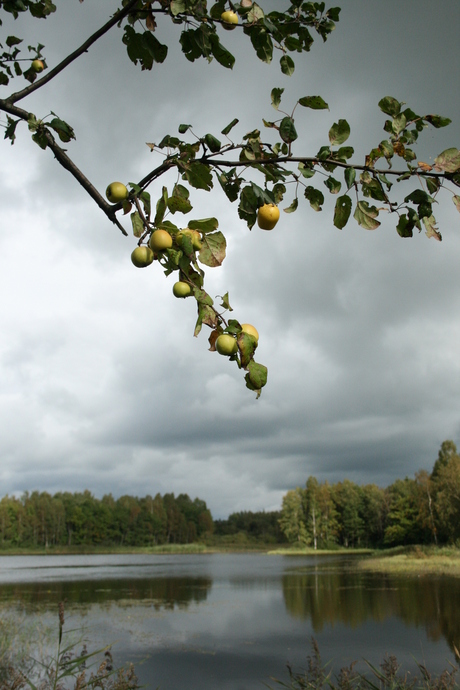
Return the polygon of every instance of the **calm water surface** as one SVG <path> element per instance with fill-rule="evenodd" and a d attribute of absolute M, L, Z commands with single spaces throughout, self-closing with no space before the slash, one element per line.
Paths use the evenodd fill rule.
<path fill-rule="evenodd" d="M 261 690 L 272 675 L 286 681 L 286 662 L 302 668 L 311 652 L 311 636 L 317 640 L 324 663 L 332 660 L 335 671 L 352 661 L 366 659 L 378 666 L 385 653 L 394 654 L 405 669 L 415 671 L 414 657 L 436 673 L 455 662 L 453 646 L 460 646 L 460 579 L 442 577 L 402 578 L 354 572 L 349 557 L 286 557 L 261 554 L 203 554 L 197 555 L 67 556 L 0 557 L 0 614 L 25 619 L 23 624 L 57 626 L 57 602 L 66 599 L 66 628 L 83 628 L 92 648 L 112 642 L 115 664 L 133 661 L 140 681 L 148 687 L 169 690 Z"/>

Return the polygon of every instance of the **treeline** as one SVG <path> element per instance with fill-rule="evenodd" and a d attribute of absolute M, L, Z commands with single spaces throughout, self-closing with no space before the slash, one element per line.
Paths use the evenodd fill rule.
<path fill-rule="evenodd" d="M 454 441 L 448 440 L 443 442 L 431 473 L 421 469 L 413 478 L 399 479 L 385 489 L 372 484 L 362 486 L 347 480 L 334 484 L 320 483 L 312 475 L 308 478 L 305 488 L 300 487 L 289 491 L 283 498 L 280 521 L 281 528 L 289 542 L 310 545 L 316 548 L 329 548 L 339 545 L 347 547 L 387 547 L 410 544 L 453 543 L 460 539 L 460 458 Z"/>
<path fill-rule="evenodd" d="M 257 542 L 267 544 L 276 544 L 288 541 L 280 525 L 280 519 L 281 515 L 280 511 L 272 511 L 268 512 L 262 511 L 256 512 L 246 511 L 242 511 L 231 514 L 227 519 L 214 520 L 214 536 L 221 537 L 223 542 L 235 543 L 247 541 Z"/>
<path fill-rule="evenodd" d="M 139 498 L 126 495 L 116 499 L 110 493 L 97 500 L 88 490 L 81 493 L 62 492 L 51 495 L 46 492 L 26 492 L 19 498 L 5 496 L 0 501 L 0 548 L 21 547 L 97 545 L 144 546 L 171 543 L 191 543 L 213 532 L 213 519 L 204 501 L 196 497 L 193 501 L 186 493 L 175 497 L 173 493 Z"/>

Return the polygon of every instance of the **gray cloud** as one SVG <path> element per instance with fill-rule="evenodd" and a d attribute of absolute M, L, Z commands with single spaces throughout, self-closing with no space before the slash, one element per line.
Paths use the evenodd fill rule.
<path fill-rule="evenodd" d="M 331 482 L 346 478 L 383 485 L 433 464 L 441 441 L 459 436 L 460 369 L 459 365 L 458 214 L 447 194 L 436 213 L 445 240 L 439 245 L 422 234 L 406 241 L 398 237 L 391 217 L 375 232 L 366 232 L 352 222 L 341 232 L 331 225 L 332 198 L 318 214 L 301 198 L 298 213 L 284 215 L 274 232 L 249 231 L 217 187 L 212 194 L 192 192 L 193 218 L 217 216 L 229 243 L 224 267 L 208 271 L 210 295 L 229 293 L 236 318 L 256 324 L 260 334 L 259 359 L 269 367 L 269 384 L 258 401 L 245 389 L 242 373 L 218 354 L 207 352 L 207 332 L 192 338 L 196 315 L 192 302 L 172 299 L 173 276 L 166 279 L 158 266 L 137 272 L 128 258 L 136 242 L 114 228 L 52 157 L 30 142 L 25 126 L 13 147 L 3 144 L 1 165 L 4 182 L 0 189 L 0 330 L 1 477 L 3 493 L 37 489 L 127 493 L 185 492 L 204 498 L 217 518 L 236 510 L 278 508 L 285 490 L 304 483 L 309 474 Z M 285 87 L 282 104 L 289 112 L 299 96 L 321 94 L 330 104 L 330 113 L 295 110 L 301 152 L 314 152 L 327 141 L 328 128 L 340 117 L 348 118 L 357 152 L 361 156 L 385 136 L 377 103 L 384 94 L 403 99 L 416 111 L 441 113 L 454 119 L 450 128 L 421 134 L 421 161 L 458 142 L 458 73 L 448 47 L 457 45 L 458 2 L 446 0 L 441 9 L 424 0 L 417 3 L 417 14 L 393 0 L 383 3 L 358 0 L 344 8 L 337 30 L 325 45 L 318 41 L 308 56 L 296 56 L 297 71 L 289 81 L 276 67 L 259 63 L 238 31 L 223 37 L 239 58 L 232 73 L 213 63 L 189 64 L 172 43 L 168 60 L 148 74 L 133 68 L 115 31 L 29 102 L 28 108 L 45 115 L 51 108 L 75 126 L 78 140 L 68 145 L 70 154 L 102 192 L 112 179 L 138 180 L 161 159 L 144 145 L 176 131 L 180 122 L 192 123 L 198 134 L 217 133 L 235 116 L 240 118 L 234 138 L 277 116 L 270 104 L 271 87 Z M 107 4 L 68 3 L 39 27 L 50 67 L 106 18 Z M 443 44 L 443 58 L 426 46 Z M 168 42 L 177 28 L 165 24 Z M 154 196 L 170 179 L 151 187 Z"/>

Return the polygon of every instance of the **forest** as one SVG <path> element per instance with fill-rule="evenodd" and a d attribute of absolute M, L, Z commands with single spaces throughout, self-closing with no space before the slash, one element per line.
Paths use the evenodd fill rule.
<path fill-rule="evenodd" d="M 0 548 L 21 547 L 83 546 L 89 545 L 112 546 L 145 546 L 169 543 L 191 543 L 200 539 L 213 530 L 213 522 L 211 514 L 203 500 L 196 498 L 192 501 L 186 493 L 175 497 L 173 493 L 139 498 L 125 495 L 115 499 L 111 494 L 105 495 L 100 499 L 95 498 L 88 489 L 81 493 L 58 492 L 52 496 L 46 492 L 26 492 L 19 498 L 4 496 L 0 502 Z"/>
<path fill-rule="evenodd" d="M 321 483 L 312 475 L 307 479 L 305 487 L 291 490 L 284 496 L 281 510 L 280 525 L 289 542 L 309 545 L 314 548 L 357 547 L 390 547 L 409 544 L 427 544 L 456 543 L 460 538 L 460 458 L 455 444 L 451 439 L 442 443 L 431 473 L 421 469 L 413 478 L 398 479 L 385 489 L 372 484 L 360 486 L 346 479 L 335 484 Z"/>
<path fill-rule="evenodd" d="M 202 542 L 214 546 L 288 543 L 309 546 L 315 549 L 358 548 L 382 548 L 412 544 L 451 544 L 460 541 L 460 456 L 453 440 L 447 440 L 442 443 L 431 473 L 421 469 L 413 478 L 398 479 L 385 489 L 373 484 L 359 485 L 347 479 L 336 483 L 320 482 L 313 476 L 309 476 L 305 486 L 290 490 L 284 495 L 280 511 L 236 511 L 226 519 L 214 520 L 204 500 L 181 494 L 176 497 L 171 493 L 140 498 L 126 495 L 115 499 L 110 493 L 98 500 L 89 490 L 79 493 L 26 492 L 19 498 L 6 495 L 0 501 L 0 548 L 22 547 L 85 546 L 148 546 Z"/>

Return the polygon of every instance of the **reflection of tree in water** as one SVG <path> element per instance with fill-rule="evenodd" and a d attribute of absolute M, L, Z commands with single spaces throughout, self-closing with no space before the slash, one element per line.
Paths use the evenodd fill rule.
<path fill-rule="evenodd" d="M 313 571 L 284 574 L 282 580 L 283 593 L 287 611 L 294 617 L 310 619 L 315 632 L 320 632 L 325 625 L 344 624 L 355 628 L 370 620 L 380 622 L 391 617 L 397 617 L 408 625 L 416 627 L 423 626 L 426 630 L 428 637 L 434 640 L 444 637 L 452 650 L 454 645 L 458 646 L 460 639 L 460 619 L 458 612 L 460 605 L 460 580 L 455 578 L 405 578 L 379 574 L 336 570 L 328 572 L 311 570 Z"/>
<path fill-rule="evenodd" d="M 147 603 L 157 610 L 178 608 L 185 609 L 192 603 L 199 603 L 205 601 L 212 586 L 212 578 L 202 577 L 167 577 L 163 578 L 139 579 L 102 579 L 87 581 L 44 582 L 36 583 L 3 585 L 0 589 L 0 602 L 6 604 L 13 602 L 27 609 L 46 608 L 56 606 L 57 602 L 67 600 L 67 606 L 83 606 L 92 604 L 109 605 L 116 602 L 131 603 Z"/>

